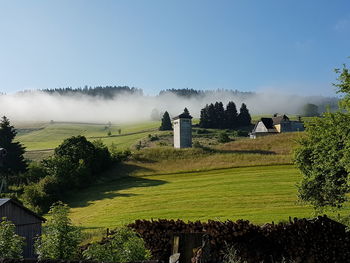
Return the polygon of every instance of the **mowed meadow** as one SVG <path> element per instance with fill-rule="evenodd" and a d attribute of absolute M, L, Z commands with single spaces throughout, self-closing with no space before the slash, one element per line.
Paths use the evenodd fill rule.
<path fill-rule="evenodd" d="M 213 219 L 222 220 L 246 219 L 259 224 L 275 221 L 287 220 L 291 217 L 310 217 L 314 215 L 311 207 L 298 202 L 296 185 L 302 177 L 292 163 L 292 153 L 297 144 L 298 138 L 304 134 L 297 132 L 266 136 L 254 140 L 247 138 L 233 138 L 229 143 L 210 143 L 206 145 L 200 144 L 190 149 L 174 149 L 170 146 L 155 145 L 137 150 L 133 147 L 131 159 L 116 166 L 106 173 L 104 177 L 89 187 L 68 195 L 65 201 L 72 207 L 71 216 L 73 222 L 90 231 L 94 229 L 109 228 L 129 223 L 137 219 L 155 219 L 160 218 L 189 220 L 193 221 Z M 108 126 L 97 124 L 62 123 L 40 124 L 32 127 L 21 125 L 17 139 L 27 147 L 27 157 L 38 160 L 52 153 L 52 149 L 61 143 L 64 138 L 75 135 L 84 135 L 90 140 L 100 139 L 109 147 L 113 142 L 120 150 L 135 146 L 136 142 L 149 140 L 150 136 L 172 136 L 167 132 L 158 131 L 159 122 L 148 122 L 143 124 L 115 125 Z M 212 130 L 210 141 L 214 142 L 218 131 Z M 206 141 L 207 137 L 202 138 L 196 134 L 194 141 Z M 121 128 L 121 135 L 117 130 Z M 343 213 L 349 212 L 346 208 Z M 111 130 L 111 135 L 106 134 Z"/>
<path fill-rule="evenodd" d="M 232 219 L 230 220 L 247 219 L 255 223 L 262 223 L 274 221 L 287 220 L 289 216 L 308 217 L 312 216 L 312 208 L 297 204 L 297 192 L 294 184 L 300 179 L 298 171 L 292 165 L 279 165 L 277 166 L 262 166 L 213 170 L 209 171 L 152 175 L 131 177 L 123 176 L 111 181 L 97 184 L 73 195 L 69 203 L 72 208 L 71 218 L 75 223 L 88 228 L 111 227 L 132 222 L 137 219 L 155 219 L 159 218 L 191 220 L 206 220 L 210 219 L 221 220 Z"/>

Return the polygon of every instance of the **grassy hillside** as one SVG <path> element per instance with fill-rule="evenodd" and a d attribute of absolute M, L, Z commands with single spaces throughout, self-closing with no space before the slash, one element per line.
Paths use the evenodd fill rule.
<path fill-rule="evenodd" d="M 286 164 L 292 164 L 292 157 L 291 153 L 296 144 L 297 137 L 302 136 L 300 133 L 284 133 L 262 137 L 254 140 L 247 138 L 240 138 L 234 141 L 224 144 L 220 144 L 214 145 L 209 148 L 195 148 L 178 150 L 171 147 L 160 147 L 152 149 L 145 149 L 135 152 L 132 160 L 130 160 L 129 164 L 144 168 L 137 173 L 140 175 L 189 171 L 196 171 L 247 166 Z"/>
<path fill-rule="evenodd" d="M 248 219 L 255 223 L 261 223 L 274 221 L 287 220 L 289 216 L 296 217 L 312 217 L 312 208 L 297 204 L 297 191 L 295 185 L 300 176 L 297 170 L 292 165 L 280 165 L 276 166 L 235 168 L 200 172 L 153 175 L 135 177 L 131 176 L 121 176 L 116 169 L 114 179 L 108 182 L 100 183 L 82 191 L 70 199 L 69 204 L 73 207 L 71 217 L 73 222 L 88 228 L 111 227 L 131 222 L 136 219 L 166 218 L 171 219 L 181 218 L 185 220 L 230 219 L 236 220 L 241 218 Z M 133 170 L 135 166 L 127 168 Z"/>
<path fill-rule="evenodd" d="M 30 132 L 21 132 L 21 128 L 17 137 L 17 140 L 24 144 L 27 148 L 27 150 L 38 150 L 54 148 L 60 144 L 67 137 L 79 135 L 83 135 L 90 139 L 101 138 L 107 144 L 114 142 L 117 144 L 128 145 L 128 142 L 134 143 L 136 138 L 142 137 L 146 133 L 157 128 L 159 126 L 159 122 L 146 122 L 148 123 L 118 126 L 113 124 L 110 128 L 106 125 L 92 124 L 70 124 L 66 123 L 48 124 L 44 125 L 39 129 L 34 130 Z M 108 131 L 110 130 L 113 137 L 107 135 Z M 121 135 L 118 134 L 118 129 L 121 129 Z M 131 137 L 127 136 L 129 133 Z"/>
<path fill-rule="evenodd" d="M 71 123 L 32 123 L 34 124 L 24 123 L 16 125 L 18 132 L 16 139 L 26 147 L 27 152 L 26 157 L 30 159 L 40 159 L 49 155 L 52 153 L 52 149 L 58 146 L 66 138 L 71 136 L 82 135 L 86 136 L 90 140 L 100 139 L 107 145 L 116 144 L 118 148 L 123 149 L 127 148 L 134 144 L 137 141 L 147 136 L 151 132 L 155 130 L 159 127 L 159 122 L 144 122 L 146 123 L 123 125 L 113 125 L 109 126 L 105 124 L 93 124 Z M 111 136 L 107 136 L 109 131 L 111 132 Z M 121 128 L 121 134 L 117 131 Z"/>
<path fill-rule="evenodd" d="M 53 148 L 60 144 L 64 138 L 74 135 L 85 135 L 90 141 L 99 138 L 108 145 L 115 143 L 121 149 L 129 147 L 142 139 L 143 145 L 154 147 L 133 151 L 133 157 L 127 162 L 110 171 L 104 179 L 90 187 L 74 193 L 66 199 L 72 207 L 72 218 L 74 222 L 89 229 L 112 227 L 128 223 L 141 218 L 180 218 L 185 220 L 230 219 L 235 220 L 241 218 L 248 219 L 256 223 L 285 220 L 290 216 L 305 217 L 312 216 L 312 209 L 297 203 L 297 190 L 295 185 L 300 179 L 299 171 L 292 166 L 292 152 L 297 140 L 304 133 L 289 133 L 267 136 L 252 140 L 248 138 L 234 138 L 230 143 L 222 144 L 217 142 L 218 131 L 208 129 L 210 133 L 201 135 L 194 131 L 194 141 L 200 142 L 197 148 L 177 150 L 171 147 L 171 133 L 157 131 L 160 122 L 149 122 L 144 124 L 105 127 L 107 125 L 67 123 L 39 124 L 31 127 L 22 125 L 17 139 L 30 150 L 26 155 L 36 160 L 51 154 Z M 150 142 L 149 134 L 158 136 L 158 140 Z M 113 136 L 106 136 L 109 129 Z M 118 129 L 122 129 L 121 135 L 118 134 Z"/>

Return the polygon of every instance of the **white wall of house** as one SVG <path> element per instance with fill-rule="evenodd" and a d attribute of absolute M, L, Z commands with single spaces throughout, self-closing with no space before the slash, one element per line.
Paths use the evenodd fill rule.
<path fill-rule="evenodd" d="M 268 132 L 268 129 L 267 129 L 262 121 L 259 121 L 255 128 L 255 132 L 257 133 L 262 132 Z"/>

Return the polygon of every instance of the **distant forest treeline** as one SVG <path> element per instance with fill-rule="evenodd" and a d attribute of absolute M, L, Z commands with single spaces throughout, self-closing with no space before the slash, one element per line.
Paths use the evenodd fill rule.
<path fill-rule="evenodd" d="M 69 87 L 65 88 L 47 89 L 44 89 L 40 91 L 51 94 L 55 94 L 54 93 L 62 95 L 69 94 L 82 94 L 95 97 L 102 97 L 108 99 L 108 98 L 112 98 L 118 95 L 122 94 L 126 94 L 143 95 L 143 90 L 138 88 L 125 86 L 104 86 L 90 87 L 86 86 L 83 88 L 73 88 Z"/>
<path fill-rule="evenodd" d="M 211 94 L 218 93 L 225 93 L 236 96 L 241 97 L 249 96 L 255 94 L 252 92 L 243 92 L 236 90 L 221 89 L 213 90 L 198 90 L 186 88 L 184 89 L 169 89 L 163 90 L 159 92 L 159 96 L 165 95 L 171 93 L 181 97 L 203 97 Z"/>
<path fill-rule="evenodd" d="M 51 94 L 58 94 L 62 95 L 69 94 L 82 94 L 90 96 L 97 96 L 102 97 L 107 99 L 122 94 L 132 94 L 143 95 L 143 90 L 138 88 L 125 86 L 102 86 L 92 87 L 86 86 L 83 88 L 71 88 L 73 87 L 50 89 L 44 89 L 39 91 Z M 213 94 L 224 93 L 235 96 L 241 97 L 245 97 L 255 94 L 252 92 L 243 92 L 236 90 L 219 89 L 215 90 L 199 90 L 184 88 L 186 89 L 168 89 L 159 91 L 159 96 L 170 94 L 174 94 L 180 97 L 188 97 L 186 98 L 194 97 L 198 97 L 198 98 Z"/>

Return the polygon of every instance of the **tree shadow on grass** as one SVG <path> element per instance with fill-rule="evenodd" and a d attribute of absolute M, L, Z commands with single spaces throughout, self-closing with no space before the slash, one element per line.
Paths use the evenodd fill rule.
<path fill-rule="evenodd" d="M 215 149 L 214 152 L 216 153 L 229 154 L 233 153 L 238 154 L 255 154 L 272 155 L 276 155 L 277 153 L 273 151 L 257 150 L 223 150 Z"/>
<path fill-rule="evenodd" d="M 112 199 L 120 197 L 128 197 L 135 196 L 138 194 L 128 193 L 120 193 L 119 191 L 128 189 L 136 187 L 145 187 L 158 186 L 167 183 L 166 181 L 162 180 L 148 179 L 140 177 L 133 176 L 134 171 L 142 171 L 149 172 L 153 170 L 149 169 L 135 165 L 123 164 L 119 164 L 108 172 L 96 182 L 86 188 L 79 190 L 79 201 L 77 198 L 77 193 L 72 193 L 67 195 L 66 202 L 73 208 L 81 207 L 85 207 L 89 205 L 95 201 L 107 199 Z"/>

